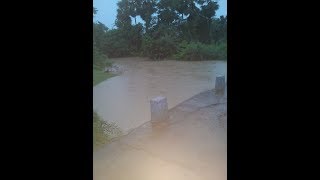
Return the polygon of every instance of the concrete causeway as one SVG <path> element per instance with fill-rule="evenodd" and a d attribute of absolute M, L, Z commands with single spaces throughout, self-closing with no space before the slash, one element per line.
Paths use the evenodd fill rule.
<path fill-rule="evenodd" d="M 187 180 L 227 180 L 227 96 L 226 92 L 222 95 L 217 95 L 212 89 L 199 94 L 185 101 L 173 108 L 169 110 L 169 118 L 158 123 L 156 128 L 152 128 L 151 122 L 147 122 L 135 129 L 126 135 L 115 139 L 104 147 L 95 152 L 93 156 L 93 179 L 96 180 Z"/>

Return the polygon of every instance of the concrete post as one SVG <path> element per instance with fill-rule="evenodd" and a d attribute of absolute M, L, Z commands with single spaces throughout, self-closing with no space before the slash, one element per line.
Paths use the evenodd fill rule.
<path fill-rule="evenodd" d="M 157 134 L 158 133 L 160 133 L 162 128 L 166 126 L 166 121 L 164 120 L 168 119 L 169 115 L 168 108 L 167 98 L 160 96 L 153 99 L 152 98 L 150 102 L 151 112 L 151 119 L 152 131 Z"/>
<path fill-rule="evenodd" d="M 160 96 L 153 99 L 152 98 L 150 102 L 151 108 L 151 121 L 154 127 L 155 124 L 161 124 L 161 121 L 168 119 L 168 106 L 166 97 L 162 97 Z"/>
<path fill-rule="evenodd" d="M 224 74 L 223 76 L 221 75 L 217 75 L 219 76 L 216 76 L 215 86 L 215 90 L 218 92 L 224 92 L 225 88 L 225 78 Z"/>

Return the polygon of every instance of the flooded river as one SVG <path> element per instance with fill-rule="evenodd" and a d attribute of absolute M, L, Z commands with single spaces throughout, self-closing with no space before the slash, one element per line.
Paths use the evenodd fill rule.
<path fill-rule="evenodd" d="M 97 85 L 93 88 L 93 109 L 106 121 L 111 122 L 115 122 L 122 130 L 125 133 L 132 129 L 137 127 L 150 120 L 151 116 L 150 111 L 150 99 L 159 96 L 163 96 L 167 97 L 169 109 L 175 106 L 193 96 L 206 90 L 213 89 L 216 75 L 226 75 L 227 69 L 227 61 L 177 61 L 173 60 L 155 61 L 139 58 L 120 58 L 118 59 L 112 59 L 112 61 L 122 67 L 125 71 L 120 75 L 109 79 Z"/>

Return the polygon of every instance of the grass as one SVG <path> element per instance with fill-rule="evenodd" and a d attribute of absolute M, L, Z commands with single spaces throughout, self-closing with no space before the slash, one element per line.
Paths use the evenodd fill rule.
<path fill-rule="evenodd" d="M 94 67 L 93 70 L 93 86 L 94 86 L 107 79 L 116 76 L 114 75 L 113 74 L 104 72 L 101 68 Z"/>
<path fill-rule="evenodd" d="M 96 149 L 108 142 L 108 135 L 104 133 L 103 126 L 102 127 L 103 121 L 98 115 L 96 112 L 93 112 L 93 148 Z"/>
<path fill-rule="evenodd" d="M 108 143 L 112 138 L 122 135 L 122 132 L 118 126 L 114 123 L 110 123 L 103 121 L 103 120 L 94 110 L 93 115 L 93 149 L 95 150 Z"/>
<path fill-rule="evenodd" d="M 93 114 L 93 150 L 95 150 L 106 144 L 113 138 L 122 135 L 122 132 L 118 126 L 114 123 L 109 123 L 105 121 L 94 111 Z M 94 86 L 105 80 L 114 76 L 116 76 L 113 74 L 104 72 L 102 68 L 98 66 L 94 65 L 93 68 L 93 86 Z"/>

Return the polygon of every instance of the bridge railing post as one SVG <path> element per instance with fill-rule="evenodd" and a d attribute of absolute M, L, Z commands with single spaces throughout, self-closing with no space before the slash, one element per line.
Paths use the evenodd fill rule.
<path fill-rule="evenodd" d="M 215 87 L 215 91 L 218 92 L 224 92 L 226 83 L 225 82 L 225 76 L 223 75 L 218 75 L 217 77 L 216 75 Z"/>
<path fill-rule="evenodd" d="M 166 97 L 158 96 L 160 97 L 158 97 L 151 99 L 150 103 L 151 111 L 151 119 L 152 127 L 155 128 L 157 124 L 161 124 L 161 121 L 168 119 L 168 106 Z"/>

